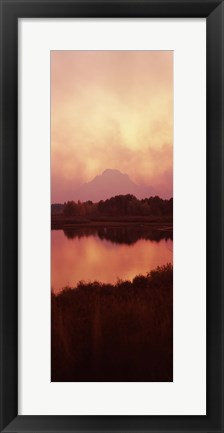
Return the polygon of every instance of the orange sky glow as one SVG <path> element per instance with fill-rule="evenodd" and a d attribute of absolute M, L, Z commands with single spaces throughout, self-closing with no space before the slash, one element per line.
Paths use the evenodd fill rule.
<path fill-rule="evenodd" d="M 152 185 L 160 196 L 168 198 L 173 197 L 173 51 L 51 51 L 51 200 L 53 204 L 73 199 L 73 191 L 84 183 L 88 182 L 108 168 L 118 169 L 123 173 L 127 173 L 136 184 L 144 186 Z"/>

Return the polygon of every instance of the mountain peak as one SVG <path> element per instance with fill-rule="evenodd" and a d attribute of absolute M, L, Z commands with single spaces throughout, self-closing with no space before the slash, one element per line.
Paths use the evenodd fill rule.
<path fill-rule="evenodd" d="M 98 175 L 91 181 L 84 184 L 79 188 L 74 195 L 76 200 L 86 201 L 91 200 L 94 202 L 107 199 L 117 195 L 133 194 L 138 198 L 140 198 L 152 195 L 153 189 L 152 187 L 145 188 L 138 185 L 134 183 L 126 173 L 123 173 L 117 169 L 106 168 L 102 173 Z"/>
<path fill-rule="evenodd" d="M 109 169 L 105 169 L 102 173 L 102 176 L 111 176 L 120 175 L 124 175 L 128 176 L 125 174 L 121 173 L 118 169 L 114 169 L 108 168 Z"/>

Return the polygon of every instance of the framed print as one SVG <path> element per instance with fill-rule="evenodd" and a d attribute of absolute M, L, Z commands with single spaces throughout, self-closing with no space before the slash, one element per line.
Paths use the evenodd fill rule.
<path fill-rule="evenodd" d="M 29 222 L 27 204 L 34 208 L 42 180 L 41 232 L 32 232 L 32 237 L 24 236 L 19 261 L 19 277 L 21 282 L 19 318 L 19 414 L 57 414 L 61 393 L 60 412 L 64 415 L 97 415 L 101 414 L 146 415 L 204 415 L 206 410 L 205 301 L 205 159 L 206 155 L 205 136 L 205 69 L 206 37 L 204 21 L 134 21 L 121 20 L 116 25 L 116 37 L 113 22 L 84 20 L 80 24 L 77 20 L 48 22 L 19 20 L 21 64 L 19 75 L 20 98 L 19 125 L 27 134 L 21 141 L 20 169 L 23 187 L 20 202 L 21 233 L 28 233 Z M 190 190 L 195 222 L 182 230 L 182 222 L 188 212 L 188 203 L 184 198 Z M 185 84 L 185 70 L 192 74 L 189 64 L 194 65 L 194 81 L 191 88 L 194 98 L 194 108 Z M 198 290 L 191 285 L 190 274 L 182 278 L 186 261 L 193 270 Z M 54 47 L 61 47 L 63 33 L 63 46 L 71 50 L 51 50 L 49 59 L 49 35 L 54 35 Z M 44 243 L 45 249 L 32 261 L 26 254 L 34 245 L 37 252 Z M 31 365 L 35 365 L 41 351 L 43 364 L 38 364 L 39 374 L 33 379 Z M 39 79 L 38 64 L 42 65 L 42 86 L 35 89 L 31 82 Z M 196 363 L 183 367 L 193 347 Z M 27 290 L 32 274 L 36 275 L 34 283 L 36 296 Z M 121 37 L 124 30 L 128 40 L 121 45 Z M 191 321 L 186 328 L 188 310 L 191 310 Z M 139 33 L 139 45 L 132 39 L 135 33 Z M 33 133 L 36 117 L 39 125 L 34 137 Z M 183 243 L 191 255 L 183 256 Z M 91 27 L 91 44 L 85 37 Z M 195 127 L 186 131 L 186 120 Z M 192 253 L 191 236 L 197 239 Z M 156 280 L 147 275 L 156 270 Z M 30 334 L 36 335 L 35 344 L 30 341 Z M 144 398 L 146 390 L 149 402 L 145 407 Z M 51 220 L 49 210 L 50 193 L 52 206 Z M 168 33 L 165 44 L 161 33 Z M 176 220 L 172 230 L 172 211 Z M 152 184 L 156 195 L 150 196 Z M 89 291 L 86 303 L 82 296 Z M 30 196 L 30 183 L 35 188 Z M 44 36 L 39 40 L 35 35 L 40 33 Z M 74 380 L 76 392 L 71 394 Z M 146 33 L 146 45 L 141 44 Z M 41 167 L 41 179 L 36 182 Z M 176 199 L 172 204 L 173 188 Z M 198 165 L 201 169 L 198 184 Z M 194 296 L 194 310 L 190 303 Z M 43 316 L 39 322 L 39 310 Z M 49 325 L 49 310 L 52 320 Z"/>
<path fill-rule="evenodd" d="M 138 2 L 14 1 L 1 0 L 1 7 L 1 91 L 2 140 L 1 145 L 1 386 L 1 431 L 155 431 L 223 432 L 223 427 L 223 222 L 223 32 L 223 1 Z"/>

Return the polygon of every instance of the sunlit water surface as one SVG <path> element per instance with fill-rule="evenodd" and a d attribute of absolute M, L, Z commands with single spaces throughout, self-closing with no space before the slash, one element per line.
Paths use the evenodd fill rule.
<path fill-rule="evenodd" d="M 98 281 L 108 283 L 116 283 L 117 279 L 130 280 L 139 274 L 145 274 L 158 266 L 168 263 L 172 263 L 173 255 L 173 243 L 171 239 L 162 239 L 158 241 L 153 240 L 139 239 L 134 244 L 116 243 L 105 239 L 101 239 L 97 234 L 93 235 L 69 238 L 65 234 L 63 230 L 51 230 L 51 287 L 54 292 L 59 292 L 65 287 L 75 287 L 79 281 Z"/>

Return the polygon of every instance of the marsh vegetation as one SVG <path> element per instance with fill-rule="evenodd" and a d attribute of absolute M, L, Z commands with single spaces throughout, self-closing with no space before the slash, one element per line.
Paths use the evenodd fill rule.
<path fill-rule="evenodd" d="M 116 284 L 106 284 L 95 281 L 87 283 L 81 282 L 74 288 L 65 288 L 57 295 L 52 293 L 52 305 L 51 326 L 52 334 L 51 381 L 172 381 L 173 375 L 173 269 L 171 263 L 151 271 L 146 275 L 138 275 L 130 281 L 124 281 L 118 280 Z"/>

